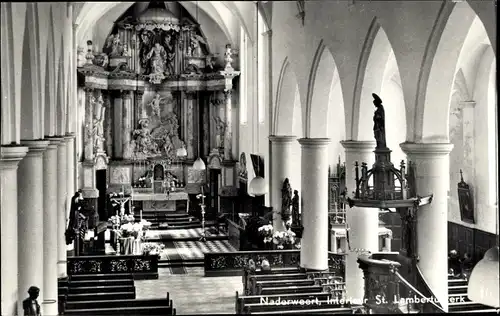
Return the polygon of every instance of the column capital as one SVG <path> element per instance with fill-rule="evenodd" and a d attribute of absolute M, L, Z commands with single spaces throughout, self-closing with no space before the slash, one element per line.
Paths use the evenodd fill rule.
<path fill-rule="evenodd" d="M 476 105 L 476 101 L 470 100 L 468 101 L 460 101 L 459 104 L 461 109 L 471 108 L 471 109 L 475 108 Z"/>
<path fill-rule="evenodd" d="M 272 29 L 271 29 L 267 31 L 260 34 L 262 35 L 271 37 L 273 33 Z"/>
<path fill-rule="evenodd" d="M 301 145 L 303 147 L 308 147 L 310 148 L 319 147 L 317 148 L 322 147 L 328 146 L 331 142 L 332 141 L 328 138 L 300 138 L 302 139 L 298 139 L 298 141 Z"/>
<path fill-rule="evenodd" d="M 29 150 L 26 155 L 29 156 L 41 156 L 48 146 L 49 146 L 50 142 L 49 140 L 21 140 L 21 145 L 25 146 L 29 148 Z"/>
<path fill-rule="evenodd" d="M 269 139 L 273 144 L 278 144 L 291 143 L 297 140 L 296 136 L 291 136 L 275 135 L 271 135 L 270 134 Z"/>
<path fill-rule="evenodd" d="M 0 160 L 1 162 L 0 166 L 0 170 L 9 169 L 16 169 L 19 163 L 26 155 L 29 149 L 28 147 L 15 145 L 9 145 L 5 146 L 0 146 Z"/>
<path fill-rule="evenodd" d="M 359 152 L 371 152 L 375 149 L 376 145 L 376 141 L 361 141 L 345 140 L 347 141 L 342 141 L 340 142 L 346 151 L 346 152 L 350 151 Z"/>
<path fill-rule="evenodd" d="M 447 156 L 453 149 L 454 145 L 450 143 L 414 143 L 406 142 L 400 144 L 400 147 L 406 155 L 430 158 L 434 157 Z"/>
<path fill-rule="evenodd" d="M 132 99 L 131 92 L 130 90 L 123 90 L 122 92 L 121 90 L 121 95 L 122 99 L 126 100 L 130 100 Z"/>

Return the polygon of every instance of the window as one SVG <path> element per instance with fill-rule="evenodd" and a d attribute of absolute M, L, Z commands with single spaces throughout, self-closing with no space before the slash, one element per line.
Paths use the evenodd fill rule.
<path fill-rule="evenodd" d="M 266 77 L 267 72 L 265 71 L 266 67 L 266 60 L 265 56 L 267 47 L 267 37 L 264 33 L 267 31 L 261 14 L 259 12 L 258 17 L 258 41 L 257 48 L 258 76 L 258 87 L 258 119 L 259 123 L 264 123 L 265 119 L 265 104 L 267 92 L 266 89 L 267 78 Z"/>
<path fill-rule="evenodd" d="M 239 85 L 239 93 L 240 99 L 239 101 L 240 105 L 239 114 L 240 120 L 240 124 L 244 125 L 247 124 L 247 78 L 248 74 L 247 67 L 247 37 L 244 28 L 240 27 L 240 72 L 241 70 Z"/>

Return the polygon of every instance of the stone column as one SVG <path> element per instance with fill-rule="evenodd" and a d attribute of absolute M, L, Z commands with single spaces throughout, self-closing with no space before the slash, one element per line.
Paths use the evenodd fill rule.
<path fill-rule="evenodd" d="M 303 138 L 298 140 L 301 145 L 301 155 L 302 185 L 301 198 L 302 220 L 304 229 L 301 242 L 300 267 L 309 270 L 323 271 L 328 269 L 328 192 L 328 146 L 330 143 L 330 139 L 324 138 Z"/>
<path fill-rule="evenodd" d="M 271 205 L 273 208 L 274 213 L 273 218 L 273 225 L 274 231 L 285 231 L 285 226 L 280 215 L 275 212 L 281 212 L 282 202 L 282 192 L 281 192 L 284 180 L 288 178 L 290 182 L 292 189 L 294 188 L 294 180 L 292 166 L 293 155 L 292 154 L 292 145 L 296 140 L 296 136 L 269 136 L 271 143 L 271 171 L 272 169 L 270 188 Z"/>
<path fill-rule="evenodd" d="M 65 236 L 66 224 L 66 208 L 67 206 L 66 201 L 68 192 L 67 189 L 67 145 L 66 141 L 63 141 L 58 144 L 57 154 L 58 158 L 57 191 L 57 245 L 58 253 L 57 257 L 58 277 L 63 278 L 67 276 L 66 266 L 67 254 L 67 248 Z"/>
<path fill-rule="evenodd" d="M 137 108 L 136 116 L 135 118 L 135 122 L 138 122 L 142 117 L 143 113 L 145 113 L 145 110 L 143 102 L 143 98 L 144 92 L 139 90 L 137 90 L 135 96 L 135 101 Z M 138 127 L 134 126 L 134 129 Z"/>
<path fill-rule="evenodd" d="M 67 133 L 64 138 L 66 142 L 67 156 L 67 197 L 66 195 L 67 201 L 66 216 L 69 220 L 70 207 L 71 203 L 71 198 L 74 192 L 76 191 L 75 186 L 75 156 L 75 133 Z"/>
<path fill-rule="evenodd" d="M 25 158 L 19 163 L 18 174 L 18 264 L 19 271 L 18 278 L 18 291 L 19 295 L 25 294 L 30 286 L 38 286 L 42 291 L 44 282 L 44 276 L 40 267 L 43 266 L 43 250 L 44 246 L 43 231 L 43 224 L 44 220 L 43 211 L 44 203 L 43 154 L 50 142 L 46 140 L 27 140 L 20 143 L 29 148 Z M 19 296 L 18 305 L 18 315 L 23 315 L 22 299 Z M 41 297 L 43 297 L 43 292 L 41 292 Z"/>
<path fill-rule="evenodd" d="M 232 160 L 232 102 L 231 98 L 232 90 L 225 90 L 225 114 L 226 124 L 224 136 L 224 160 Z"/>
<path fill-rule="evenodd" d="M 18 277 L 19 273 L 18 264 L 18 167 L 19 163 L 26 155 L 28 148 L 19 146 L 2 146 L 0 149 L 0 180 L 1 190 L 0 199 L 2 211 L 0 213 L 1 219 L 0 223 L 1 227 L 1 237 L 0 241 L 1 245 L 1 294 L 0 315 L 15 315 L 17 311 L 17 303 L 20 298 L 18 291 Z"/>
<path fill-rule="evenodd" d="M 58 315 L 58 267 L 57 263 L 58 259 L 58 231 L 57 227 L 58 185 L 58 145 L 62 142 L 64 142 L 64 138 L 51 138 L 48 139 L 50 143 L 43 155 L 43 186 L 44 190 L 43 213 L 43 239 L 44 243 L 43 248 L 43 269 L 44 281 L 42 291 L 43 294 L 42 315 Z"/>
<path fill-rule="evenodd" d="M 195 160 L 194 151 L 194 105 L 196 98 L 196 92 L 186 92 L 186 117 L 187 121 L 186 126 L 186 137 L 185 141 L 187 153 L 187 159 L 191 160 Z"/>
<path fill-rule="evenodd" d="M 123 127 L 123 107 L 122 90 L 120 93 L 116 93 L 114 99 L 113 112 L 114 114 L 113 119 L 114 123 L 113 128 L 113 157 L 116 159 L 123 159 L 123 141 L 122 137 L 123 135 L 122 131 Z"/>
<path fill-rule="evenodd" d="M 349 230 L 349 244 L 345 250 L 346 255 L 346 296 L 353 299 L 362 301 L 364 296 L 364 279 L 363 272 L 359 267 L 357 260 L 359 253 L 364 251 L 379 252 L 378 221 L 378 209 L 354 207 L 347 210 L 346 215 L 346 220 Z M 345 149 L 346 169 L 346 184 L 348 196 L 353 197 L 356 185 L 355 181 L 354 166 L 356 161 L 360 164 L 365 161 L 370 167 L 375 157 L 373 152 L 376 144 L 372 141 L 342 141 L 341 143 Z"/>
<path fill-rule="evenodd" d="M 130 159 L 131 157 L 130 147 L 132 128 L 133 109 L 132 106 L 132 91 L 123 91 L 121 95 L 123 102 L 123 111 L 122 115 L 123 115 L 122 129 L 123 159 Z"/>
<path fill-rule="evenodd" d="M 433 195 L 432 203 L 419 208 L 417 212 L 417 254 L 420 259 L 418 265 L 430 288 L 442 305 L 445 311 L 448 311 L 448 281 L 447 272 L 448 234 L 447 230 L 448 224 L 448 203 L 447 199 L 450 186 L 449 179 L 449 154 L 453 148 L 453 144 L 445 143 L 401 143 L 401 149 L 407 154 L 408 160 L 415 164 L 416 192 L 419 196 Z"/>
<path fill-rule="evenodd" d="M 90 161 L 88 160 L 93 160 L 94 156 L 94 149 L 93 147 L 94 143 L 92 133 L 93 133 L 94 107 L 94 100 L 95 102 L 94 94 L 94 90 L 89 88 L 85 88 L 85 115 L 84 146 L 84 159 Z"/>

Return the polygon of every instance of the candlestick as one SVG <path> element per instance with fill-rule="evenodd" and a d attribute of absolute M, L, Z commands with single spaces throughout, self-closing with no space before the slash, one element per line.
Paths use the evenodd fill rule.
<path fill-rule="evenodd" d="M 142 221 L 142 208 L 140 211 L 140 221 Z"/>

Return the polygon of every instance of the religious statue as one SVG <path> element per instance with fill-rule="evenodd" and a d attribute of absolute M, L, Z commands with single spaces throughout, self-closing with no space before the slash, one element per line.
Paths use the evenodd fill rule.
<path fill-rule="evenodd" d="M 372 92 L 373 99 L 373 103 L 376 108 L 373 119 L 374 123 L 374 128 L 373 126 L 375 141 L 376 139 L 376 148 L 386 148 L 385 120 L 385 113 L 384 108 L 382 104 L 382 101 L 379 96 Z"/>
<path fill-rule="evenodd" d="M 202 36 L 198 35 L 193 32 L 190 37 L 190 45 L 188 49 L 188 56 L 198 57 L 201 56 L 201 51 L 200 42 L 205 45 L 207 44 L 205 40 Z"/>
<path fill-rule="evenodd" d="M 94 119 L 93 126 L 92 136 L 94 137 L 94 150 L 97 152 L 104 152 L 103 144 L 105 139 L 104 136 L 104 129 L 103 124 L 105 117 L 105 113 L 106 109 L 103 105 L 103 99 L 100 95 L 95 106 L 96 111 L 96 115 Z"/>
<path fill-rule="evenodd" d="M 283 183 L 282 190 L 282 199 L 281 216 L 282 220 L 286 222 L 290 219 L 290 208 L 292 204 L 292 189 L 288 178 L 286 178 Z"/>
<path fill-rule="evenodd" d="M 65 233 L 66 241 L 67 245 L 73 244 L 72 243 L 76 235 L 76 231 L 75 231 L 77 220 L 76 214 L 81 208 L 81 203 L 83 200 L 83 195 L 81 190 L 80 190 L 76 192 L 75 193 L 71 199 L 71 201 L 69 219 L 68 227 Z"/>
<path fill-rule="evenodd" d="M 174 73 L 174 69 L 175 51 L 174 46 L 172 42 L 172 38 L 171 34 L 167 33 L 165 38 L 164 41 L 164 45 L 166 53 L 166 71 L 168 75 L 173 75 Z"/>
<path fill-rule="evenodd" d="M 215 72 L 215 64 L 213 60 L 213 57 L 207 54 L 206 59 L 204 71 L 206 73 L 211 73 Z"/>
<path fill-rule="evenodd" d="M 160 119 L 161 122 L 161 112 L 160 103 L 165 99 L 161 97 L 159 93 L 156 93 L 156 94 L 152 100 L 149 104 L 151 106 L 152 112 L 152 116 L 156 116 L 155 115 Z"/>
<path fill-rule="evenodd" d="M 149 119 L 142 119 L 139 121 L 140 129 L 134 130 L 135 142 L 135 151 L 146 155 L 151 153 L 156 155 L 158 152 L 157 144 L 153 140 L 149 128 L 148 129 L 149 123 Z"/>
<path fill-rule="evenodd" d="M 113 37 L 112 42 L 112 46 L 111 57 L 118 56 L 120 56 L 122 52 L 123 47 L 122 46 L 120 38 L 120 36 L 118 33 Z"/>
<path fill-rule="evenodd" d="M 78 46 L 77 51 L 77 67 L 83 67 L 86 63 L 86 53 L 84 52 L 84 48 L 80 46 Z"/>
<path fill-rule="evenodd" d="M 165 68 L 166 58 L 167 57 L 166 52 L 164 47 L 159 44 L 161 43 L 155 43 L 155 45 L 150 51 L 147 55 L 146 58 L 151 61 L 150 62 L 151 73 L 156 74 L 163 73 L 165 72 Z"/>
<path fill-rule="evenodd" d="M 233 60 L 231 56 L 232 56 L 232 49 L 230 44 L 227 44 L 226 46 L 226 50 L 224 54 L 225 58 L 226 66 L 225 64 L 225 69 L 233 69 L 231 64 Z"/>
<path fill-rule="evenodd" d="M 301 224 L 299 209 L 299 200 L 298 191 L 296 190 L 293 191 L 294 195 L 292 199 L 292 220 L 293 226 L 300 226 Z"/>
<path fill-rule="evenodd" d="M 128 45 L 126 44 L 123 45 L 123 49 L 122 56 L 125 57 L 130 57 L 130 51 L 129 53 Z"/>
<path fill-rule="evenodd" d="M 152 34 L 153 33 L 145 31 L 139 36 L 141 37 L 140 48 L 140 53 L 139 51 L 140 57 L 141 67 L 143 70 L 143 74 L 149 74 L 151 71 L 150 65 L 147 56 L 150 51 L 151 40 Z"/>
<path fill-rule="evenodd" d="M 215 122 L 215 126 L 217 134 L 216 135 L 216 147 L 219 148 L 223 148 L 224 146 L 224 136 L 227 125 L 219 116 L 218 116 L 213 117 L 213 118 Z"/>
<path fill-rule="evenodd" d="M 24 316 L 41 316 L 41 309 L 37 299 L 39 296 L 40 290 L 39 288 L 35 286 L 31 286 L 28 290 L 29 297 L 27 299 L 23 300 L 23 306 Z"/>
<path fill-rule="evenodd" d="M 175 149 L 169 136 L 167 134 L 165 138 L 164 136 L 164 140 L 165 142 L 163 147 L 166 155 L 168 157 L 172 157 L 176 154 Z"/>

